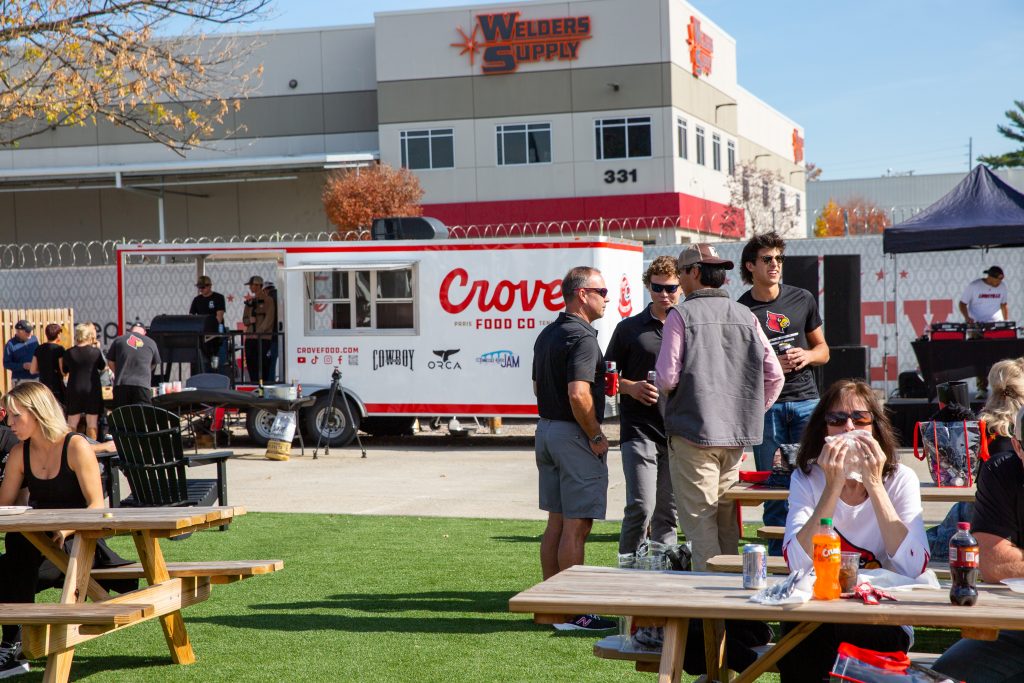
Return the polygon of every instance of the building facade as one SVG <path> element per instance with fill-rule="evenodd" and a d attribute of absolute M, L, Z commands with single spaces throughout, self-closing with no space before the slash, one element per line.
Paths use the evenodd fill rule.
<path fill-rule="evenodd" d="M 742 228 L 724 229 L 720 221 L 730 197 L 727 179 L 735 165 L 745 161 L 778 172 L 784 183 L 781 195 L 763 199 L 804 212 L 803 129 L 738 85 L 735 41 L 707 17 L 682 0 L 583 0 L 572 2 L 538 2 L 377 14 L 374 25 L 277 32 L 238 38 L 258 42 L 250 59 L 263 65 L 262 83 L 226 124 L 243 130 L 177 157 L 173 152 L 108 126 L 55 130 L 25 141 L 20 148 L 0 151 L 0 242 L 88 239 L 204 237 L 331 230 L 318 199 L 326 171 L 378 161 L 414 170 L 424 189 L 424 212 L 454 226 L 595 222 L 666 228 L 656 242 L 685 241 L 700 233 L 742 238 Z"/>

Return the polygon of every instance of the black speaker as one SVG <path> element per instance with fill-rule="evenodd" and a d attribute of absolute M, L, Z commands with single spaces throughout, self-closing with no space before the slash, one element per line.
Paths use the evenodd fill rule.
<path fill-rule="evenodd" d="M 824 260 L 824 332 L 830 348 L 837 346 L 857 346 L 861 344 L 861 272 L 860 255 L 825 255 Z"/>
<path fill-rule="evenodd" d="M 819 260 L 817 256 L 793 256 L 787 255 L 783 271 L 783 282 L 788 285 L 803 288 L 812 294 L 816 303 L 820 309 L 819 290 Z"/>
<path fill-rule="evenodd" d="M 830 344 L 830 359 L 828 363 L 821 367 L 821 377 L 819 385 L 819 395 L 836 381 L 843 379 L 856 379 L 868 381 L 869 373 L 869 351 L 867 346 L 834 346 Z"/>

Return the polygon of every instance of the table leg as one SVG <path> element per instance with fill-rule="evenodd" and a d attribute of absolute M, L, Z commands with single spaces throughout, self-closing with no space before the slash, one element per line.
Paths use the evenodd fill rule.
<path fill-rule="evenodd" d="M 177 664 L 190 664 L 195 662 L 195 657 L 180 610 L 159 618 L 173 662 Z M 170 578 L 158 541 L 147 532 L 137 531 L 132 534 L 146 578 L 150 585 L 165 581 Z"/>
<path fill-rule="evenodd" d="M 51 540 L 49 534 L 44 532 L 22 532 L 25 537 L 49 560 L 67 577 L 68 573 L 69 557 L 67 553 L 61 549 L 57 548 Z M 111 596 L 99 583 L 90 578 L 88 584 L 87 595 L 95 601 L 107 600 Z M 92 545 L 95 549 L 95 539 Z"/>
<path fill-rule="evenodd" d="M 726 651 L 725 628 L 724 620 L 717 620 L 705 619 L 703 623 L 706 667 L 708 679 L 728 683 L 728 669 L 726 665 Z"/>
<path fill-rule="evenodd" d="M 689 623 L 689 619 L 669 619 L 665 620 L 663 644 L 659 673 L 659 683 L 679 683 L 682 671 L 683 655 L 685 651 Z"/>
<path fill-rule="evenodd" d="M 73 551 L 67 563 L 64 586 L 60 602 L 64 604 L 84 602 L 88 589 L 97 540 L 93 537 L 80 537 L 76 539 Z M 44 676 L 45 683 L 64 683 L 69 680 L 74 651 L 72 646 L 53 653 L 48 656 Z"/>
<path fill-rule="evenodd" d="M 821 624 L 810 622 L 802 622 L 790 631 L 767 652 L 737 677 L 732 683 L 754 683 L 759 676 L 775 665 L 778 660 L 791 650 L 817 628 Z"/>

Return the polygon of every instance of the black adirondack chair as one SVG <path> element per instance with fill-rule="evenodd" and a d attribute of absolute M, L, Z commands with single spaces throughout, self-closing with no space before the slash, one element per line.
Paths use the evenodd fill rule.
<path fill-rule="evenodd" d="M 180 418 L 177 414 L 150 405 L 138 404 L 116 408 L 109 416 L 110 431 L 118 450 L 118 465 L 124 472 L 133 494 L 120 502 L 124 506 L 149 507 L 227 505 L 226 460 L 234 455 L 229 450 L 191 456 L 183 453 Z M 217 479 L 188 479 L 185 468 L 216 463 Z"/>

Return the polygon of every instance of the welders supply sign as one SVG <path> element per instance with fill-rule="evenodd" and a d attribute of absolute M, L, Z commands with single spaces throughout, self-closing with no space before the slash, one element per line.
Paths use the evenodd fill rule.
<path fill-rule="evenodd" d="M 695 17 L 691 16 L 687 32 L 693 76 L 710 76 L 712 67 L 713 51 L 713 39 L 702 31 L 700 21 Z"/>
<path fill-rule="evenodd" d="M 548 61 L 570 61 L 578 59 L 581 42 L 591 38 L 591 21 L 589 16 L 520 20 L 518 11 L 501 13 L 476 15 L 477 22 L 468 36 L 460 25 L 457 29 L 462 41 L 450 45 L 461 49 L 460 54 L 468 54 L 471 65 L 475 64 L 475 58 L 478 51 L 482 51 L 482 61 L 481 70 L 484 75 L 495 75 L 515 72 L 520 64 Z"/>

